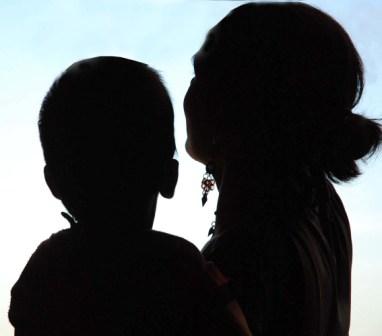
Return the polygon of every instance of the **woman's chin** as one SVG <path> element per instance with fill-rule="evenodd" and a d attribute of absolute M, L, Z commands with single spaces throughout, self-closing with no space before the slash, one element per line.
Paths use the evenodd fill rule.
<path fill-rule="evenodd" d="M 197 155 L 199 154 L 195 150 L 194 146 L 192 146 L 190 141 L 188 137 L 185 143 L 185 147 L 186 151 L 190 157 L 196 161 L 197 161 L 203 164 L 206 164 L 205 159 L 204 161 L 200 155 Z"/>

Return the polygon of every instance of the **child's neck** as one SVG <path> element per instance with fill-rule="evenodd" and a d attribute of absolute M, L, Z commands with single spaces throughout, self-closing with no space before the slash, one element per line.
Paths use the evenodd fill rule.
<path fill-rule="evenodd" d="M 156 210 L 157 196 L 155 196 L 148 201 L 137 204 L 132 202 L 126 202 L 126 204 L 115 206 L 117 205 L 110 206 L 94 207 L 94 210 L 85 215 L 81 216 L 78 221 L 78 225 L 93 231 L 99 231 L 107 233 L 128 234 L 150 230 L 152 229 Z"/>

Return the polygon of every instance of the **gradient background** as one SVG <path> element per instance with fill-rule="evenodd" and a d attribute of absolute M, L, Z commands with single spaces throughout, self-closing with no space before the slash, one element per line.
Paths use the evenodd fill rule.
<path fill-rule="evenodd" d="M 67 227 L 68 223 L 59 214 L 64 207 L 51 196 L 43 178 L 43 159 L 39 144 L 37 128 L 37 115 L 42 98 L 56 76 L 74 61 L 99 55 L 118 55 L 146 62 L 161 72 L 170 91 L 174 103 L 176 118 L 176 136 L 180 166 L 180 179 L 174 200 L 160 199 L 154 228 L 184 237 L 200 247 L 205 243 L 216 202 L 216 191 L 211 197 L 205 208 L 201 207 L 200 181 L 203 173 L 203 166 L 191 160 L 185 153 L 184 144 L 186 136 L 182 105 L 183 98 L 193 73 L 191 58 L 200 46 L 208 29 L 242 1 L 197 1 L 145 0 L 133 1 L 91 0 L 11 1 L 1 0 L 0 5 L 0 109 L 0 309 L 0 335 L 8 336 L 14 333 L 7 319 L 10 289 L 38 244 L 56 231 Z M 336 187 L 343 200 L 352 224 L 354 249 L 351 336 L 376 336 L 382 334 L 382 211 L 381 193 L 382 183 L 380 176 L 382 162 L 376 155 L 364 166 L 365 174 L 354 182 Z M 375 117 L 382 116 L 382 70 L 379 62 L 382 58 L 382 1 L 362 0 L 318 0 L 306 2 L 317 6 L 335 17 L 351 35 L 364 61 L 366 70 L 366 86 L 364 96 L 356 111 Z"/>

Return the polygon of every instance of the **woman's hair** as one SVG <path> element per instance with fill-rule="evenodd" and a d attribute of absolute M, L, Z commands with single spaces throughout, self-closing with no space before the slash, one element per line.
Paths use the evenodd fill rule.
<path fill-rule="evenodd" d="M 157 188 L 157 178 L 162 172 L 164 161 L 172 158 L 175 150 L 173 110 L 169 95 L 156 71 L 144 64 L 119 57 L 105 57 L 82 60 L 69 67 L 53 84 L 42 103 L 38 122 L 41 142 L 46 163 L 53 174 L 63 176 L 66 190 L 63 202 L 74 215 L 80 211 L 80 201 L 76 200 L 78 192 L 70 188 L 76 185 L 85 193 L 82 197 L 96 197 L 106 200 L 113 197 L 122 187 L 138 194 L 143 190 Z"/>
<path fill-rule="evenodd" d="M 305 164 L 323 170 L 332 181 L 346 181 L 360 174 L 356 161 L 375 152 L 381 141 L 381 128 L 377 122 L 352 112 L 361 97 L 364 85 L 362 61 L 348 34 L 332 17 L 307 4 L 293 3 L 250 3 L 237 7 L 211 30 L 201 51 L 203 57 L 196 56 L 194 61 L 196 77 L 208 78 L 210 99 L 214 99 L 217 112 L 216 121 L 217 137 L 232 139 L 236 135 L 243 141 L 227 155 L 248 155 L 252 152 L 269 158 L 269 162 Z"/>

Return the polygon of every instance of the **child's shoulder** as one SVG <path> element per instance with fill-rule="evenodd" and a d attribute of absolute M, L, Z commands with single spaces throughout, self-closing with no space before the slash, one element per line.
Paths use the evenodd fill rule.
<path fill-rule="evenodd" d="M 17 320 L 22 319 L 26 311 L 31 315 L 33 309 L 29 309 L 24 301 L 31 302 L 36 298 L 42 299 L 45 296 L 41 293 L 49 286 L 49 280 L 55 272 L 55 265 L 61 265 L 65 264 L 65 259 L 61 257 L 70 249 L 69 247 L 72 233 L 68 228 L 53 234 L 47 239 L 41 242 L 26 264 L 19 278 L 12 288 L 11 293 L 11 303 L 9 313 L 9 318 L 13 325 L 17 324 Z"/>
<path fill-rule="evenodd" d="M 72 240 L 73 234 L 72 230 L 68 229 L 65 229 L 52 234 L 49 238 L 48 238 L 40 243 L 35 251 L 30 258 L 30 262 L 34 262 L 36 260 L 40 259 L 43 255 L 47 257 L 62 253 L 64 249 L 65 250 L 72 244 Z"/>
<path fill-rule="evenodd" d="M 196 246 L 192 243 L 185 239 L 181 237 L 160 231 L 152 230 L 151 230 L 147 232 L 147 238 L 152 241 L 161 244 L 161 243 L 166 244 L 170 244 L 167 246 L 172 247 L 178 247 L 180 246 L 188 248 L 193 250 L 195 249 L 197 250 Z"/>
<path fill-rule="evenodd" d="M 183 238 L 159 231 L 151 230 L 147 235 L 146 241 L 148 245 L 153 246 L 155 251 L 164 255 L 171 255 L 185 262 L 190 262 L 198 264 L 203 264 L 203 258 L 199 250 L 194 244 Z"/>
<path fill-rule="evenodd" d="M 72 238 L 73 234 L 70 229 L 64 229 L 53 234 L 47 239 L 43 241 L 39 244 L 37 248 L 31 256 L 24 269 L 22 273 L 20 278 L 29 277 L 27 273 L 34 273 L 38 274 L 42 270 L 47 267 L 51 267 L 53 261 L 62 260 L 62 256 L 68 251 L 72 251 Z"/>

